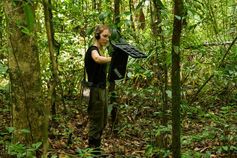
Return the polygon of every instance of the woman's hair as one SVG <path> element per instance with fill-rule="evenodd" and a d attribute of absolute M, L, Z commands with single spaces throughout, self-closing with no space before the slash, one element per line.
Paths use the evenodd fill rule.
<path fill-rule="evenodd" d="M 98 40 L 100 38 L 100 34 L 105 30 L 109 30 L 110 32 L 110 29 L 108 25 L 100 24 L 101 25 L 97 25 L 95 29 L 95 38 Z"/>

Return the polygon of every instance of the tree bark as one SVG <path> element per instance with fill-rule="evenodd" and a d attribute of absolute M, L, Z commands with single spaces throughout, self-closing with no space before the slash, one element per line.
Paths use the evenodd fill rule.
<path fill-rule="evenodd" d="M 117 27 L 119 31 L 121 31 L 120 28 L 119 24 L 120 22 L 120 0 L 114 0 L 114 22 Z"/>
<path fill-rule="evenodd" d="M 173 26 L 172 47 L 172 72 L 171 76 L 172 84 L 172 149 L 173 157 L 176 158 L 180 158 L 181 156 L 181 145 L 180 138 L 181 130 L 180 109 L 181 96 L 180 91 L 181 93 L 180 86 L 180 46 L 182 26 L 183 17 L 184 13 L 183 0 L 174 0 L 174 21 Z"/>
<path fill-rule="evenodd" d="M 154 40 L 158 42 L 158 40 L 160 39 L 160 41 L 162 49 L 161 59 L 159 60 L 158 54 L 158 50 L 156 50 L 156 57 L 157 55 L 156 63 L 157 61 L 156 65 L 160 66 L 162 68 L 160 68 L 156 66 L 156 70 L 161 71 L 161 81 L 161 85 L 159 85 L 161 91 L 162 97 L 163 102 L 162 109 L 163 116 L 161 120 L 161 124 L 164 126 L 167 126 L 168 119 L 167 115 L 168 105 L 168 97 L 166 91 L 167 91 L 168 83 L 168 68 L 166 63 L 167 59 L 167 54 L 165 46 L 165 39 L 163 34 L 161 33 L 163 32 L 161 24 L 162 22 L 161 12 L 163 7 L 163 5 L 161 1 L 153 0 L 154 11 L 153 11 L 151 6 L 151 29 L 153 33 L 152 35 L 153 35 L 155 39 Z M 162 148 L 166 148 L 168 144 L 166 139 L 165 132 L 164 134 L 162 133 L 157 140 L 157 144 Z M 158 71 L 156 75 L 160 75 L 160 73 Z M 157 40 L 157 35 L 159 38 Z"/>
<path fill-rule="evenodd" d="M 140 29 L 144 30 L 145 28 L 145 23 L 146 25 L 145 20 L 145 15 L 143 11 L 143 10 L 142 6 L 139 11 L 139 29 Z"/>
<path fill-rule="evenodd" d="M 3 2 L 0 2 L 0 27 L 1 25 L 0 30 L 0 46 L 2 49 L 3 45 L 3 26 L 4 28 L 3 19 Z"/>
<path fill-rule="evenodd" d="M 38 142 L 43 142 L 45 147 L 47 146 L 48 132 L 48 113 L 47 104 L 42 101 L 43 97 L 41 90 L 41 78 L 40 69 L 39 54 L 36 40 L 35 29 L 35 21 L 34 16 L 35 12 L 33 4 L 23 1 L 19 1 L 6 0 L 4 3 L 4 9 L 7 20 L 8 35 L 11 49 L 9 52 L 9 71 L 11 90 L 12 119 L 12 124 L 15 129 L 14 136 L 15 142 L 23 143 L 29 145 Z M 28 132 L 22 129 L 26 129 L 30 132 Z"/>
<path fill-rule="evenodd" d="M 120 21 L 120 0 L 114 0 L 114 22 L 119 32 L 121 31 L 121 29 L 119 25 Z M 115 133 L 116 133 L 115 128 L 114 128 L 118 123 L 118 108 L 117 106 L 113 106 L 112 108 L 111 115 L 111 120 L 112 124 L 111 131 Z M 110 103 L 113 104 L 115 101 L 116 103 L 115 88 L 115 81 L 110 81 L 109 86 L 109 88 L 108 88 L 111 95 L 110 99 Z"/>
<path fill-rule="evenodd" d="M 151 25 L 152 31 L 154 36 L 160 36 L 160 35 L 162 31 L 162 27 L 160 25 L 162 21 L 161 15 L 161 11 L 163 7 L 163 5 L 161 1 L 159 0 L 153 0 L 154 11 L 151 15 Z"/>
<path fill-rule="evenodd" d="M 131 0 L 129 0 L 129 3 L 130 15 L 131 13 L 130 18 L 131 22 L 131 26 L 133 30 L 133 31 L 137 31 L 136 30 L 134 22 L 133 14 L 134 8 L 133 1 Z"/>
<path fill-rule="evenodd" d="M 58 55 L 60 45 L 59 44 L 55 39 L 54 36 L 54 32 L 52 20 L 53 18 L 52 11 L 52 7 L 51 0 L 43 0 L 44 11 L 45 19 L 45 25 L 47 33 L 48 43 L 49 50 L 50 54 L 51 68 L 52 76 L 51 81 L 49 84 L 50 89 L 51 105 L 51 111 L 54 116 L 56 113 L 56 88 L 58 85 L 60 86 L 62 103 L 63 103 L 64 109 L 66 112 L 66 109 L 63 97 L 63 90 L 61 86 L 59 77 L 58 72 L 57 53 Z"/>
<path fill-rule="evenodd" d="M 96 0 L 92 0 L 92 10 L 96 10 L 97 8 Z"/>

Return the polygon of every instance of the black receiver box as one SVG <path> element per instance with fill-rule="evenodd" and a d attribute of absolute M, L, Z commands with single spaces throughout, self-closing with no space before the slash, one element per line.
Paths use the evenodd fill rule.
<path fill-rule="evenodd" d="M 128 44 L 124 43 L 119 43 L 115 44 L 111 43 L 111 44 L 113 48 L 112 54 L 112 58 L 109 71 L 109 77 L 108 75 L 109 81 L 111 81 L 118 80 L 124 78 L 126 72 L 126 68 L 128 59 L 128 56 L 130 56 L 134 58 L 146 58 L 147 56 L 143 53 L 132 46 Z"/>

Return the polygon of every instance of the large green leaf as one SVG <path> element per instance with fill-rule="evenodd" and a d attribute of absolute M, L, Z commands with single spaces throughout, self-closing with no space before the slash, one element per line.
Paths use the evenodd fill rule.
<path fill-rule="evenodd" d="M 31 33 L 33 31 L 35 18 L 34 15 L 31 5 L 28 3 L 24 3 L 23 5 L 23 9 L 26 17 L 27 27 Z"/>

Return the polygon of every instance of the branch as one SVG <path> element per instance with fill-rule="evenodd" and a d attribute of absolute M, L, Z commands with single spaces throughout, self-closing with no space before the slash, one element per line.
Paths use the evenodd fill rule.
<path fill-rule="evenodd" d="M 237 35 L 230 45 L 223 57 L 218 67 L 219 69 L 220 67 L 223 63 L 227 55 L 230 51 L 232 47 L 235 43 L 237 39 Z"/>
<path fill-rule="evenodd" d="M 213 46 L 219 46 L 223 45 L 221 46 L 229 45 L 233 43 L 233 40 L 232 42 L 230 41 L 226 41 L 224 42 L 204 42 L 203 44 L 190 46 L 185 47 L 184 49 L 197 49 L 203 46 L 209 47 L 208 46 L 210 47 Z"/>
<path fill-rule="evenodd" d="M 198 90 L 193 97 L 190 103 L 190 106 L 195 100 L 196 102 L 197 96 L 198 98 L 198 95 L 205 86 L 214 76 L 214 74 L 212 74 L 204 83 Z M 230 51 L 232 47 L 235 43 L 237 39 L 237 35 L 235 38 L 231 43 L 223 57 L 221 61 L 220 62 L 219 66 L 217 67 L 220 68 L 221 66 L 221 64 L 222 66 L 227 55 Z"/>

